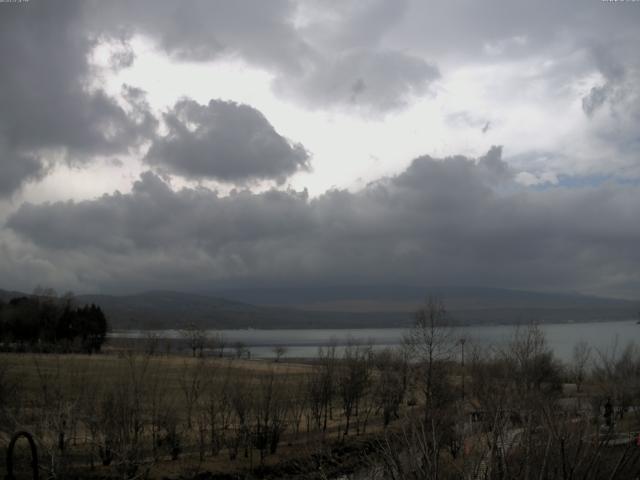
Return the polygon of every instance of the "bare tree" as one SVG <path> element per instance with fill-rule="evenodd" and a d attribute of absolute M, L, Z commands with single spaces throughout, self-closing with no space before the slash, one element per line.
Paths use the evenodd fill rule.
<path fill-rule="evenodd" d="M 416 312 L 414 326 L 405 337 L 404 341 L 408 348 L 417 358 L 423 368 L 423 391 L 428 409 L 433 401 L 435 384 L 438 365 L 447 360 L 451 357 L 454 341 L 450 322 L 443 300 L 437 297 L 428 297 L 424 305 Z"/>
<path fill-rule="evenodd" d="M 170 407 L 163 411 L 160 418 L 160 425 L 163 433 L 159 441 L 160 445 L 164 447 L 172 460 L 177 460 L 182 452 L 182 439 L 183 435 L 180 428 L 180 420 L 177 409 L 174 407 Z"/>
<path fill-rule="evenodd" d="M 505 444 L 513 443 L 517 431 L 522 453 L 518 464 L 523 470 L 523 478 L 530 478 L 537 465 L 536 452 L 537 429 L 541 422 L 544 409 L 553 410 L 561 392 L 562 367 L 554 358 L 541 328 L 536 324 L 530 324 L 525 327 L 518 327 L 508 347 L 503 353 L 509 375 L 512 400 L 510 408 L 514 415 L 511 427 L 499 441 L 501 448 L 499 449 L 501 465 L 506 469 L 509 465 L 506 459 Z"/>
<path fill-rule="evenodd" d="M 399 418 L 399 409 L 405 397 L 407 388 L 407 376 L 408 364 L 401 352 L 397 352 L 390 350 L 385 350 L 375 355 L 373 365 L 377 372 L 373 395 L 375 401 L 378 409 L 382 411 L 383 420 L 383 424 L 385 428 L 389 425 L 392 420 Z"/>
<path fill-rule="evenodd" d="M 206 415 L 208 422 L 210 451 L 212 456 L 217 455 L 225 442 L 225 436 L 230 426 L 232 413 L 232 406 L 230 402 L 230 384 L 233 373 L 230 367 L 226 366 L 222 375 L 213 375 L 219 371 L 217 370 L 208 373 L 212 378 L 207 382 Z"/>
<path fill-rule="evenodd" d="M 253 413 L 254 418 L 252 432 L 254 446 L 259 450 L 262 464 L 267 453 L 275 454 L 281 437 L 287 426 L 286 421 L 289 405 L 289 400 L 285 394 L 284 379 L 277 375 L 272 371 L 260 377 L 256 390 Z"/>
<path fill-rule="evenodd" d="M 168 369 L 160 367 L 156 367 L 155 371 L 150 372 L 148 384 L 148 393 L 146 401 L 147 412 L 147 416 L 151 433 L 150 437 L 151 449 L 154 460 L 158 460 L 158 447 L 161 440 L 161 433 L 167 422 L 164 417 L 166 412 L 172 410 L 173 404 L 173 399 L 170 395 L 169 390 L 169 382 Z"/>
<path fill-rule="evenodd" d="M 343 412 L 346 422 L 344 432 L 345 437 L 349 432 L 352 415 L 358 416 L 360 403 L 369 385 L 371 375 L 370 371 L 369 356 L 370 349 L 356 344 L 350 344 L 345 348 L 343 358 L 337 376 L 337 383 L 342 405 Z"/>
<path fill-rule="evenodd" d="M 195 357 L 198 355 L 202 357 L 204 348 L 206 343 L 207 337 L 206 331 L 200 327 L 193 323 L 189 323 L 181 332 L 182 336 L 186 339 L 189 348 L 192 352 L 192 356 Z"/>
<path fill-rule="evenodd" d="M 280 346 L 275 346 L 272 350 L 275 356 L 275 362 L 279 362 L 283 356 L 287 353 L 288 350 L 286 346 L 278 345 Z"/>
<path fill-rule="evenodd" d="M 307 432 L 309 433 L 312 421 L 319 430 L 321 427 L 324 410 L 327 403 L 325 399 L 324 376 L 322 370 L 319 368 L 315 368 L 313 372 L 308 374 L 305 380 L 306 392 L 306 397 L 308 398 L 309 408 L 307 412 Z"/>
<path fill-rule="evenodd" d="M 230 434 L 226 436 L 228 450 L 230 460 L 235 460 L 238 454 L 239 449 L 244 445 L 245 449 L 245 455 L 248 456 L 248 451 L 250 436 L 250 427 L 249 423 L 253 405 L 250 386 L 246 378 L 233 374 L 227 386 L 228 393 L 227 400 L 233 413 L 233 417 L 231 423 L 231 430 Z"/>
<path fill-rule="evenodd" d="M 632 341 L 623 349 L 619 351 L 617 340 L 609 350 L 598 351 L 594 361 L 593 378 L 600 392 L 600 400 L 602 404 L 607 398 L 612 402 L 618 416 L 621 421 L 632 404 L 640 402 L 640 350 Z"/>
<path fill-rule="evenodd" d="M 224 357 L 224 351 L 227 344 L 226 340 L 223 334 L 218 331 L 211 336 L 210 341 L 211 346 L 215 354 L 221 358 Z"/>
<path fill-rule="evenodd" d="M 557 386 L 560 370 L 549 351 L 539 328 L 534 325 L 518 331 L 508 348 L 496 354 L 474 352 L 470 361 L 471 395 L 478 407 L 478 420 L 475 435 L 477 439 L 468 455 L 468 463 L 475 478 L 510 478 L 526 480 L 554 478 L 565 480 L 573 479 L 632 478 L 640 460 L 640 454 L 633 445 L 618 447 L 609 444 L 611 435 L 602 436 L 592 418 L 574 410 L 570 403 L 561 403 Z"/>
<path fill-rule="evenodd" d="M 86 386 L 89 382 L 89 375 L 84 365 L 75 365 L 71 368 L 63 368 L 59 356 L 49 359 L 50 364 L 44 365 L 38 357 L 32 357 L 38 378 L 39 395 L 34 403 L 40 414 L 36 430 L 42 448 L 47 456 L 49 474 L 56 476 L 64 476 L 68 465 L 70 444 L 76 442 L 75 436 L 79 422 L 81 418 L 80 409 L 86 398 Z"/>
<path fill-rule="evenodd" d="M 156 355 L 158 352 L 160 342 L 160 338 L 158 334 L 154 332 L 148 332 L 145 336 L 145 343 L 144 348 L 145 354 L 150 355 Z"/>
<path fill-rule="evenodd" d="M 300 427 L 303 416 L 306 412 L 309 416 L 311 406 L 310 405 L 308 381 L 309 377 L 298 376 L 292 384 L 289 393 L 291 399 L 289 413 L 295 436 L 297 437 L 300 431 Z"/>
<path fill-rule="evenodd" d="M 100 453 L 104 465 L 112 465 L 122 478 L 129 479 L 141 475 L 145 475 L 153 463 L 153 459 L 145 459 L 143 444 L 145 423 L 146 383 L 149 373 L 149 356 L 140 356 L 133 353 L 129 353 L 120 360 L 124 362 L 122 371 L 117 380 L 106 388 L 101 403 L 99 413 L 99 426 L 101 434 Z"/>
<path fill-rule="evenodd" d="M 336 384 L 336 369 L 337 367 L 335 342 L 330 342 L 332 343 L 325 348 L 320 347 L 318 350 L 318 358 L 320 366 L 319 373 L 319 379 L 321 406 L 321 411 L 324 416 L 322 430 L 326 432 L 329 419 L 332 419 L 332 415 L 333 399 L 335 394 Z"/>
<path fill-rule="evenodd" d="M 233 345 L 235 352 L 235 357 L 239 359 L 246 355 L 247 355 L 248 350 L 246 346 L 243 342 L 239 341 L 238 341 L 233 344 Z"/>
<path fill-rule="evenodd" d="M 414 454 L 419 455 L 419 465 L 413 465 L 412 469 L 418 468 L 418 472 L 425 478 L 439 478 L 441 470 L 442 450 L 448 445 L 454 445 L 455 420 L 453 388 L 449 381 L 448 362 L 451 359 L 455 343 L 451 322 L 442 299 L 437 297 L 428 297 L 422 307 L 416 312 L 414 326 L 404 338 L 405 347 L 415 359 L 414 370 L 424 397 L 424 415 L 422 421 L 416 423 L 415 418 L 408 418 L 405 423 L 402 437 L 393 441 L 393 445 L 403 445 L 404 449 L 414 450 Z"/>
<path fill-rule="evenodd" d="M 191 429 L 194 410 L 198 401 L 203 393 L 207 379 L 206 372 L 207 365 L 206 361 L 201 358 L 196 361 L 187 361 L 183 362 L 182 370 L 179 379 L 180 388 L 184 397 L 188 428 Z"/>
<path fill-rule="evenodd" d="M 591 348 L 586 341 L 580 341 L 574 345 L 572 355 L 572 361 L 570 371 L 571 376 L 576 385 L 577 391 L 579 392 L 587 374 L 587 366 L 591 358 Z"/>

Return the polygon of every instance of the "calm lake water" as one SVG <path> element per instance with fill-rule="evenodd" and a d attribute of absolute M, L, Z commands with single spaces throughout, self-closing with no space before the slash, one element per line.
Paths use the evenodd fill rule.
<path fill-rule="evenodd" d="M 286 358 L 310 358 L 317 355 L 319 347 L 335 343 L 339 352 L 350 341 L 371 343 L 376 349 L 398 346 L 408 330 L 400 328 L 362 329 L 306 329 L 246 330 L 211 330 L 211 334 L 222 334 L 230 351 L 234 342 L 242 342 L 251 352 L 253 358 L 269 358 L 274 356 L 273 350 L 274 346 L 283 346 L 287 348 Z M 640 342 L 640 326 L 634 319 L 629 321 L 552 324 L 542 325 L 547 341 L 557 357 L 563 360 L 570 360 L 574 344 L 585 340 L 594 350 L 609 351 L 617 346 L 618 351 L 632 341 Z M 490 325 L 488 326 L 468 326 L 454 328 L 453 338 L 465 338 L 467 342 L 465 348 L 470 350 L 472 345 L 500 348 L 505 346 L 512 339 L 517 326 Z M 159 338 L 177 339 L 183 337 L 179 330 L 130 331 L 114 331 L 109 337 L 139 339 L 155 333 Z"/>

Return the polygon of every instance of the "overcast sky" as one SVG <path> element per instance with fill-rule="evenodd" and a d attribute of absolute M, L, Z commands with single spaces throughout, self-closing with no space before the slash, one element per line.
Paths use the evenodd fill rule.
<path fill-rule="evenodd" d="M 372 284 L 471 285 L 591 293 L 639 299 L 640 287 L 640 1 L 367 0 L 265 1 L 143 0 L 113 1 L 31 0 L 24 3 L 0 3 L 0 288 L 31 290 L 38 284 L 78 292 L 133 292 L 158 288 L 197 291 L 244 286 Z"/>

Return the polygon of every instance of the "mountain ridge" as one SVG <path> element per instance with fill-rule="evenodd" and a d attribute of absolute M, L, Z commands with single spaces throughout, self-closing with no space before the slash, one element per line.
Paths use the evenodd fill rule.
<path fill-rule="evenodd" d="M 462 324 L 512 324 L 533 322 L 548 323 L 633 319 L 640 308 L 640 302 L 572 293 L 551 293 L 484 287 L 451 287 L 379 286 L 348 286 L 218 290 L 210 292 L 184 292 L 168 290 L 155 290 L 121 295 L 99 294 L 84 294 L 76 296 L 76 301 L 81 304 L 95 303 L 101 306 L 114 329 L 142 329 L 181 328 L 191 323 L 204 328 L 332 328 L 399 327 L 411 325 L 413 314 L 429 295 L 437 295 L 442 298 L 453 321 Z M 0 290 L 0 299 L 6 301 L 11 297 L 28 295 L 20 292 Z"/>

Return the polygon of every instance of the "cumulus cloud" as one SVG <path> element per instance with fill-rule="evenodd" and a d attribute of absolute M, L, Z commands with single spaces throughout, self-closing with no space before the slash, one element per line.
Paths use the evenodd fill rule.
<path fill-rule="evenodd" d="M 34 249 L 34 255 L 55 263 L 62 275 L 72 271 L 95 289 L 115 290 L 150 288 L 200 288 L 204 285 L 238 285 L 274 283 L 399 282 L 442 284 L 509 285 L 525 288 L 581 288 L 608 293 L 629 294 L 628 287 L 639 282 L 640 255 L 636 247 L 640 237 L 633 206 L 640 202 L 640 188 L 605 184 L 577 189 L 554 187 L 544 191 L 526 188 L 514 181 L 517 174 L 501 159 L 501 149 L 495 148 L 479 160 L 460 156 L 441 159 L 420 156 L 402 174 L 381 179 L 354 193 L 335 189 L 313 199 L 302 192 L 272 190 L 260 194 L 243 191 L 221 196 L 211 190 L 186 188 L 176 191 L 156 174 L 145 173 L 129 194 L 106 195 L 91 201 L 34 205 L 26 203 L 10 216 L 6 227 Z"/>
<path fill-rule="evenodd" d="M 259 179 L 275 179 L 282 183 L 286 177 L 301 169 L 309 169 L 309 156 L 302 145 L 293 143 L 281 136 L 258 110 L 246 105 L 216 100 L 211 100 L 208 105 L 201 105 L 192 100 L 182 99 L 163 116 L 169 130 L 166 136 L 155 139 L 145 158 L 149 164 L 159 166 L 172 173 L 195 179 L 206 178 L 232 182 L 240 182 Z"/>

